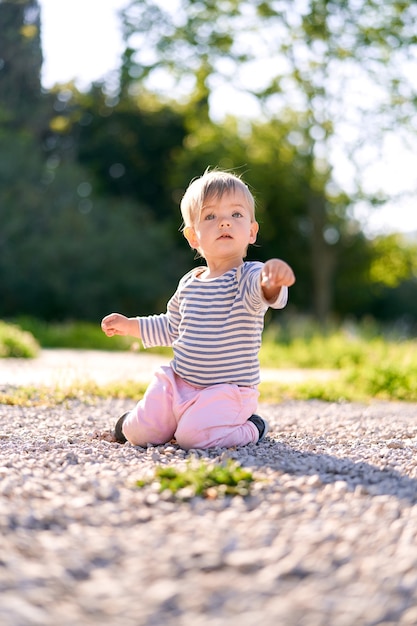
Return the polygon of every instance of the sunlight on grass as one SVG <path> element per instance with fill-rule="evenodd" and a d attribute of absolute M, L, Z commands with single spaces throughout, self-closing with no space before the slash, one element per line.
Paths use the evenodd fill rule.
<path fill-rule="evenodd" d="M 290 400 L 305 400 L 316 399 L 328 402 L 367 402 L 373 399 L 398 401 L 417 402 L 417 367 L 407 367 L 399 365 L 382 363 L 381 365 L 370 368 L 365 367 L 353 368 L 340 372 L 340 376 L 334 379 L 324 380 L 306 380 L 302 382 L 287 384 L 276 382 L 265 382 L 260 384 L 260 402 L 272 404 Z M 57 386 L 53 387 L 42 386 L 34 387 L 30 386 L 10 388 L 0 392 L 0 404 L 28 406 L 46 405 L 50 406 L 76 400 L 92 404 L 99 399 L 114 398 L 131 400 L 135 403 L 140 400 L 148 385 L 134 381 L 121 381 L 100 385 L 93 383 L 73 383 L 68 387 Z"/>
<path fill-rule="evenodd" d="M 357 371 L 352 370 L 346 376 L 346 384 L 356 389 L 363 388 L 365 392 L 369 397 L 376 398 L 383 400 L 391 400 L 417 402 L 417 364 L 407 365 L 403 362 L 397 363 L 392 363 L 389 361 L 384 361 L 372 367 L 362 368 Z"/>
<path fill-rule="evenodd" d="M 30 332 L 23 330 L 20 326 L 13 324 L 7 324 L 0 320 L 0 358 L 33 358 L 37 356 L 40 350 L 40 345 Z"/>
<path fill-rule="evenodd" d="M 132 381 L 119 381 L 103 385 L 99 385 L 91 382 L 87 383 L 72 383 L 71 386 L 63 386 L 59 385 L 51 386 L 32 386 L 12 387 L 0 392 L 0 404 L 24 406 L 52 406 L 58 404 L 62 404 L 68 401 L 77 400 L 87 403 L 93 403 L 99 399 L 113 398 L 122 399 L 131 399 L 136 402 L 142 397 L 145 392 L 146 388 L 145 384 Z"/>
<path fill-rule="evenodd" d="M 95 324 L 88 322 L 75 322 L 71 321 L 56 323 L 46 322 L 29 317 L 23 316 L 16 319 L 16 323 L 25 330 L 31 333 L 44 348 L 98 349 L 99 350 L 127 350 L 131 349 L 137 341 L 132 338 L 116 336 L 110 341 L 102 331 L 99 323 Z"/>
<path fill-rule="evenodd" d="M 300 328 L 296 324 L 290 328 L 273 327 L 267 328 L 259 359 L 263 368 L 275 368 L 326 369 L 333 370 L 339 374 L 327 380 L 308 378 L 302 382 L 287 384 L 276 382 L 265 382 L 260 385 L 260 402 L 275 403 L 290 399 L 299 400 L 318 399 L 331 402 L 344 401 L 368 401 L 373 399 L 417 402 L 417 341 L 413 339 L 403 340 L 383 337 L 372 327 L 339 328 L 328 334 L 320 334 L 313 326 Z M 25 406 L 40 404 L 55 404 L 77 399 L 86 402 L 93 402 L 98 398 L 124 398 L 138 401 L 144 393 L 146 385 L 131 381 L 122 381 L 101 385 L 90 383 L 74 383 L 69 387 L 39 387 L 5 388 L 0 391 L 0 403 Z M 103 347 L 108 350 L 115 348 L 127 350 L 137 349 L 131 339 L 121 338 L 106 339 L 98 324 L 85 323 L 49 324 L 28 319 L 22 319 L 22 329 L 33 332 L 40 345 L 45 346 L 97 349 Z M 172 354 L 171 348 L 153 351 L 166 355 Z"/>
<path fill-rule="evenodd" d="M 316 399 L 331 402 L 367 402 L 373 400 L 417 402 L 417 367 L 410 368 L 398 365 L 383 364 L 379 366 L 353 368 L 343 371 L 337 379 L 325 381 L 317 381 L 309 380 L 294 384 L 264 383 L 260 384 L 260 401 L 267 403 L 278 403 L 287 400 L 305 400 Z"/>
<path fill-rule="evenodd" d="M 76 322 L 72 321 L 55 323 L 46 322 L 25 316 L 21 316 L 15 320 L 20 327 L 26 331 L 31 333 L 43 348 L 60 348 L 94 350 L 117 351 L 140 351 L 140 342 L 135 338 L 131 337 L 115 336 L 109 339 L 102 331 L 99 322 L 95 323 L 87 322 Z M 150 352 L 161 354 L 172 354 L 172 349 L 164 347 L 150 350 Z"/>
<path fill-rule="evenodd" d="M 329 402 L 364 402 L 372 399 L 359 385 L 355 386 L 348 384 L 348 373 L 342 373 L 339 379 L 326 381 L 307 380 L 302 382 L 291 384 L 270 383 L 270 382 L 260 384 L 260 402 L 271 404 L 284 402 L 290 400 L 310 400 L 314 399 Z"/>
<path fill-rule="evenodd" d="M 410 360 L 417 364 L 417 340 L 411 340 L 394 342 L 386 340 L 382 337 L 376 337 L 369 339 L 357 337 L 351 337 L 340 331 L 329 336 L 323 335 L 318 335 L 307 338 L 298 337 L 293 339 L 288 343 L 280 343 L 272 342 L 271 338 L 265 340 L 260 351 L 260 362 L 263 367 L 276 367 L 285 368 L 289 367 L 331 369 L 342 369 L 376 363 L 388 359 L 392 361 L 405 360 Z"/>

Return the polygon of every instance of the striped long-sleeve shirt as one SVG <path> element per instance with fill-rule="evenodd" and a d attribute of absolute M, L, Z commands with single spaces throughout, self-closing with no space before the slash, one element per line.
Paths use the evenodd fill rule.
<path fill-rule="evenodd" d="M 171 365 L 177 374 L 192 385 L 203 387 L 223 383 L 232 383 L 242 386 L 255 386 L 260 382 L 259 353 L 265 313 L 269 306 L 282 309 L 287 303 L 288 289 L 283 287 L 275 303 L 271 304 L 263 299 L 260 277 L 263 264 L 259 262 L 247 262 L 216 278 L 203 280 L 198 277 L 205 268 L 201 267 L 193 269 L 180 280 L 177 290 L 167 304 L 167 313 L 138 318 L 143 345 L 147 348 L 157 346 L 173 346 L 174 357 Z"/>

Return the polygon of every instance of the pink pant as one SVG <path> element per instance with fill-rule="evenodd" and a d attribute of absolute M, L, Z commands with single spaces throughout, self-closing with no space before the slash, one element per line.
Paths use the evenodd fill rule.
<path fill-rule="evenodd" d="M 166 443 L 174 438 L 183 449 L 200 448 L 241 446 L 259 441 L 259 433 L 255 425 L 247 420 L 256 410 L 259 393 L 256 388 L 239 386 L 232 384 L 221 384 L 203 388 L 196 388 L 177 376 L 170 366 L 162 366 L 156 372 L 143 398 L 126 417 L 123 426 L 123 434 L 132 444 L 145 447 L 148 443 L 156 445 Z"/>

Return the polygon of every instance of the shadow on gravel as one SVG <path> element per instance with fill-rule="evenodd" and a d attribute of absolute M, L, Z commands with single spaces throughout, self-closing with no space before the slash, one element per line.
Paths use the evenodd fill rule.
<path fill-rule="evenodd" d="M 296 476 L 318 476 L 318 483 L 326 484 L 344 481 L 347 485 L 347 489 L 353 491 L 361 487 L 362 493 L 374 496 L 379 495 L 387 495 L 407 500 L 412 504 L 417 503 L 417 480 L 407 476 L 390 467 L 381 468 L 363 461 L 357 462 L 345 457 L 338 457 L 327 454 L 306 452 L 297 450 L 285 444 L 272 442 L 269 446 L 268 455 L 273 462 L 267 463 L 274 469 Z"/>

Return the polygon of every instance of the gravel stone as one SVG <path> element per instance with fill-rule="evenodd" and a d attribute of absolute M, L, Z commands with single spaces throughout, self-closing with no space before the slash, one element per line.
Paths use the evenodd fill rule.
<path fill-rule="evenodd" d="M 223 626 L 227 623 L 248 626 L 340 626 L 412 625 L 417 624 L 417 405 L 397 403 L 331 404 L 316 401 L 261 405 L 259 411 L 270 423 L 270 431 L 263 443 L 242 448 L 184 451 L 172 443 L 144 448 L 113 443 L 109 433 L 117 417 L 132 406 L 132 402 L 111 399 L 88 404 L 75 401 L 51 408 L 0 406 L 0 623 L 6 626 Z M 212 499 L 193 498 L 181 500 L 159 491 L 155 482 L 139 490 L 135 481 L 152 475 L 156 465 L 183 467 L 192 458 L 222 463 L 230 458 L 251 469 L 256 479 L 249 496 Z"/>

